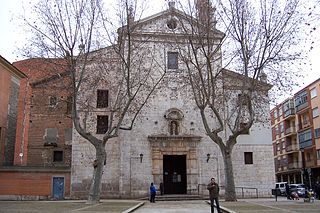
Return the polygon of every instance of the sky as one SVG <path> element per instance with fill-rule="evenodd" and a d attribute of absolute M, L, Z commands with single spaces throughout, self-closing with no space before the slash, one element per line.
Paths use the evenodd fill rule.
<path fill-rule="evenodd" d="M 26 34 L 23 30 L 21 26 L 21 21 L 17 18 L 24 13 L 29 14 L 31 5 L 30 1 L 31 2 L 36 2 L 33 0 L 0 0 L 0 24 L 1 28 L 0 39 L 0 55 L 12 63 L 12 62 L 24 59 L 20 56 L 18 51 L 19 47 L 22 47 L 26 38 Z M 317 79 L 320 78 L 320 29 L 317 29 L 318 32 L 316 32 L 319 36 L 316 40 L 314 47 L 310 54 L 310 59 L 311 67 L 306 67 L 302 73 L 305 77 L 299 81 L 300 86 L 294 89 L 292 95 L 296 92 L 308 85 Z M 161 11 L 166 8 L 167 0 L 149 0 L 152 1 L 147 10 L 150 15 Z"/>

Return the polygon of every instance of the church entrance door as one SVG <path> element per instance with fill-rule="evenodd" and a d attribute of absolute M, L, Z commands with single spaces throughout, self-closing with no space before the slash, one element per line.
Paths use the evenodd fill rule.
<path fill-rule="evenodd" d="M 186 163 L 186 155 L 163 155 L 163 170 L 164 190 L 164 194 L 186 194 L 187 190 L 187 186 Z"/>

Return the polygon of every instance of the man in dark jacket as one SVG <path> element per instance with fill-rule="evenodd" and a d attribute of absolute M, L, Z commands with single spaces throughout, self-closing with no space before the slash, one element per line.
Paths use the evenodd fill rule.
<path fill-rule="evenodd" d="M 211 205 L 211 213 L 214 213 L 214 201 L 216 204 L 216 206 L 218 213 L 220 213 L 219 198 L 219 185 L 215 182 L 215 178 L 211 178 L 211 182 L 207 185 L 207 189 L 209 190 L 210 201 Z"/>

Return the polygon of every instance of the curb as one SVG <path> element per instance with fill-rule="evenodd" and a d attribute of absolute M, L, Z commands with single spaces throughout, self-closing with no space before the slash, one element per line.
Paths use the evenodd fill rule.
<path fill-rule="evenodd" d="M 140 202 L 140 203 L 120 213 L 130 213 L 134 211 L 139 208 L 145 204 L 145 202 Z"/>
<path fill-rule="evenodd" d="M 220 210 L 221 208 L 222 212 L 229 213 L 236 213 L 236 212 L 229 209 L 225 207 L 221 206 L 220 205 Z M 204 201 L 208 204 L 211 205 L 210 201 Z"/>

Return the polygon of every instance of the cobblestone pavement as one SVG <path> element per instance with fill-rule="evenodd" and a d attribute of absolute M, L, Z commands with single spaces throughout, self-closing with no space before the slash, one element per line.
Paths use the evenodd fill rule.
<path fill-rule="evenodd" d="M 200 200 L 195 200 L 193 201 L 159 201 L 155 203 L 146 202 L 145 204 L 135 211 L 133 212 L 136 213 L 210 213 L 210 205 L 205 202 L 206 201 Z M 217 212 L 216 209 L 215 212 Z"/>

